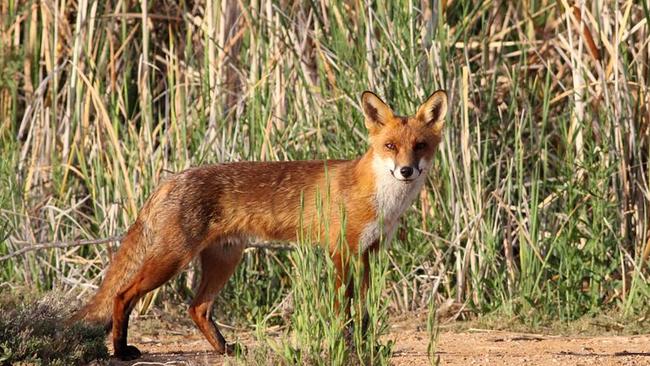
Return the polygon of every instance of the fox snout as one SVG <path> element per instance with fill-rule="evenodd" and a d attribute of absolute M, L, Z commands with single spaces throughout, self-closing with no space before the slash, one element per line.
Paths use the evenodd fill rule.
<path fill-rule="evenodd" d="M 423 171 L 424 170 L 416 166 L 404 165 L 406 166 L 396 166 L 395 169 L 391 169 L 391 173 L 393 176 L 395 178 L 402 181 L 410 181 L 419 178 Z"/>

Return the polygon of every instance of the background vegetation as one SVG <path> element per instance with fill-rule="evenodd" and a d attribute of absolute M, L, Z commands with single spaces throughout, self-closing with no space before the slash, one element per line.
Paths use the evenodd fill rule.
<path fill-rule="evenodd" d="M 248 0 L 197 1 L 0 0 L 0 257 L 35 243 L 110 237 L 124 232 L 153 187 L 165 176 L 190 166 L 215 162 L 355 157 L 363 152 L 367 141 L 357 96 L 365 89 L 376 91 L 397 111 L 406 115 L 438 87 L 449 90 L 450 108 L 444 141 L 425 189 L 407 215 L 387 258 L 384 297 L 391 313 L 433 309 L 429 304 L 446 304 L 453 317 L 497 313 L 532 325 L 551 320 L 567 321 L 606 310 L 640 320 L 647 311 L 649 166 L 649 2 L 622 0 L 428 1 L 338 1 L 305 2 Z M 57 289 L 86 299 L 97 286 L 116 243 L 27 252 L 0 262 L 0 286 Z M 292 261 L 287 253 L 251 249 L 220 300 L 221 320 L 255 323 L 283 323 L 281 306 L 292 288 Z M 188 301 L 196 276 L 192 269 L 146 299 L 137 310 L 143 312 L 164 300 Z"/>

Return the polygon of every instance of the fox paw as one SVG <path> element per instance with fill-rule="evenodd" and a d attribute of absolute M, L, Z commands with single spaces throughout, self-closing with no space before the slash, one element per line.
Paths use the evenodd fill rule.
<path fill-rule="evenodd" d="M 244 346 L 239 343 L 229 343 L 225 345 L 225 354 L 229 356 L 233 356 L 238 354 L 242 355 L 241 354 L 245 353 L 246 350 Z"/>
<path fill-rule="evenodd" d="M 141 356 L 141 352 L 136 347 L 131 345 L 127 345 L 126 348 L 120 350 L 116 350 L 115 355 L 115 357 L 119 358 L 120 360 L 127 361 L 133 360 L 138 358 Z"/>

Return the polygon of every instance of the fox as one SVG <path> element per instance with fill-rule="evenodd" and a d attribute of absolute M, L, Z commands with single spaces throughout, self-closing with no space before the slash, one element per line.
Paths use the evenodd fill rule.
<path fill-rule="evenodd" d="M 132 360 L 141 356 L 140 349 L 127 343 L 129 316 L 136 303 L 147 293 L 161 286 L 197 258 L 200 267 L 201 279 L 188 311 L 192 320 L 218 354 L 233 354 L 236 345 L 227 342 L 211 317 L 212 307 L 215 298 L 235 271 L 249 240 L 255 239 L 294 242 L 306 231 L 313 242 L 323 246 L 334 264 L 337 288 L 347 286 L 346 297 L 351 298 L 348 264 L 352 255 L 358 255 L 362 262 L 361 294 L 365 294 L 369 281 L 369 253 L 388 246 L 395 232 L 399 219 L 422 189 L 441 139 L 447 108 L 447 92 L 438 89 L 427 98 L 412 116 L 399 116 L 373 92 L 362 92 L 360 101 L 369 139 L 369 146 L 364 154 L 354 160 L 317 160 L 270 162 L 236 162 L 193 167 L 165 178 L 147 199 L 123 239 L 107 270 L 99 289 L 90 300 L 71 317 L 69 321 L 81 321 L 101 325 L 111 331 L 114 356 L 122 360 Z"/>

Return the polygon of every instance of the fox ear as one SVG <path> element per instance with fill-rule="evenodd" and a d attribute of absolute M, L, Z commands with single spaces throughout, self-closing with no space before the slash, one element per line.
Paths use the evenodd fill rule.
<path fill-rule="evenodd" d="M 388 122 L 393 116 L 392 110 L 375 94 L 369 91 L 365 91 L 361 97 L 361 102 L 365 118 L 365 125 L 371 132 L 376 129 L 380 128 Z"/>
<path fill-rule="evenodd" d="M 431 95 L 419 108 L 416 117 L 421 121 L 434 129 L 434 133 L 440 133 L 444 125 L 444 121 L 447 110 L 447 96 L 446 92 L 442 90 L 438 90 Z"/>

